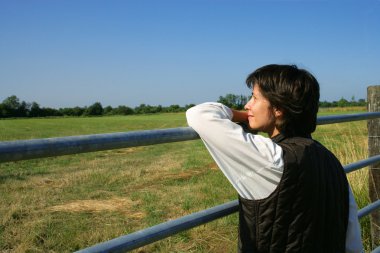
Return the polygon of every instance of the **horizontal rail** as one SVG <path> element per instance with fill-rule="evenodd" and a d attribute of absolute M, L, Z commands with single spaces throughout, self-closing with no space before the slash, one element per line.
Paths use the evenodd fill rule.
<path fill-rule="evenodd" d="M 238 211 L 238 199 L 230 202 L 220 205 L 198 212 L 173 220 L 159 224 L 155 226 L 113 239 L 81 250 L 76 252 L 79 253 L 111 252 L 123 252 L 135 249 L 170 236 L 197 226 L 231 214 Z M 380 155 L 369 158 L 344 166 L 345 173 L 348 173 L 360 168 L 362 168 L 380 161 Z M 361 218 L 380 207 L 380 200 L 377 201 L 369 205 L 358 211 L 358 217 Z"/>
<path fill-rule="evenodd" d="M 166 143 L 193 140 L 199 138 L 198 134 L 190 127 L 183 127 L 179 128 L 174 128 L 155 130 L 135 131 L 118 133 L 98 134 L 53 138 L 26 140 L 0 142 L 0 162 L 5 162 L 64 155 L 115 149 Z M 317 121 L 319 125 L 359 120 L 371 119 L 380 117 L 380 112 L 368 113 L 342 115 L 338 115 L 318 117 Z"/>
<path fill-rule="evenodd" d="M 364 207 L 358 211 L 358 217 L 359 219 L 369 214 L 373 211 L 379 208 L 380 206 L 380 200 L 378 200 Z"/>
<path fill-rule="evenodd" d="M 342 115 L 321 116 L 317 118 L 317 124 L 320 125 L 338 123 L 349 122 L 353 121 L 366 120 L 371 119 L 380 118 L 380 112 L 369 112 L 365 113 L 350 114 Z"/>
<path fill-rule="evenodd" d="M 380 155 L 376 155 L 363 160 L 358 161 L 344 166 L 344 169 L 346 173 L 349 173 L 364 167 L 374 164 L 378 162 L 380 162 Z"/>
<path fill-rule="evenodd" d="M 72 154 L 98 151 L 149 145 L 192 140 L 199 138 L 198 134 L 194 130 L 189 127 L 183 127 L 179 128 L 174 128 L 155 130 L 133 131 L 129 132 L 100 134 L 75 136 L 27 140 L 15 141 L 10 141 L 0 142 L 0 162 L 5 162 L 31 159 Z"/>
<path fill-rule="evenodd" d="M 79 253 L 108 252 L 123 252 L 135 249 L 137 248 L 165 238 L 169 236 L 180 232 L 214 220 L 231 214 L 238 211 L 238 201 L 235 200 L 230 202 L 204 210 L 173 220 L 163 223 L 123 236 L 93 246 L 76 252 Z"/>

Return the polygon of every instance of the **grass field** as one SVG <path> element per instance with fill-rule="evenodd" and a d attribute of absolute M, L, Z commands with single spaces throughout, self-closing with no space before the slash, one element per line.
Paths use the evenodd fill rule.
<path fill-rule="evenodd" d="M 236 193 L 218 169 L 200 140 L 99 152 L 0 164 L 0 252 L 70 252 L 175 218 L 236 199 Z M 89 118 L 65 118 L 0 120 L 0 141 L 114 132 L 187 126 L 184 113 L 170 114 Z M 237 235 L 237 215 L 235 214 L 198 227 L 161 241 L 139 249 L 134 252 L 235 252 Z M 333 151 L 344 165 L 367 157 L 367 130 L 365 121 L 327 125 L 318 127 L 314 137 Z M 348 174 L 359 208 L 368 204 L 367 169 Z M 369 219 L 365 218 L 361 220 L 363 239 L 367 249 L 370 245 L 369 236 Z M 357 107 L 343 112 L 339 110 L 321 110 L 321 115 L 358 112 Z"/>

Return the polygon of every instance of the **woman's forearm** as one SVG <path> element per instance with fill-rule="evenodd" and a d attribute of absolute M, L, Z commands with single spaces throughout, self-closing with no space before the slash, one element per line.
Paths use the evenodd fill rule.
<path fill-rule="evenodd" d="M 231 110 L 233 114 L 232 121 L 235 122 L 240 122 L 245 123 L 243 122 L 248 122 L 248 115 L 246 111 L 240 111 L 232 109 Z"/>

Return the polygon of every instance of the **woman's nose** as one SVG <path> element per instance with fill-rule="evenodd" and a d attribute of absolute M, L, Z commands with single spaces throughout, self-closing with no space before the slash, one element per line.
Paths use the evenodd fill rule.
<path fill-rule="evenodd" d="M 248 101 L 245 105 L 244 108 L 245 110 L 249 110 L 252 104 L 252 100 L 253 102 L 252 98 L 249 100 Z"/>
<path fill-rule="evenodd" d="M 244 108 L 245 110 L 249 110 L 249 106 L 250 102 L 249 100 L 245 105 Z"/>

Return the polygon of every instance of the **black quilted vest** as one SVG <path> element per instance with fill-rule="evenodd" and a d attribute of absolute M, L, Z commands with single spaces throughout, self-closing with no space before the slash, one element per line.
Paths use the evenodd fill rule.
<path fill-rule="evenodd" d="M 258 200 L 249 200 L 239 197 L 239 237 L 238 252 L 270 253 L 281 252 L 301 252 L 336 253 L 345 252 L 345 242 L 348 219 L 348 184 L 345 173 L 340 163 L 334 155 L 323 146 L 310 138 L 304 138 L 298 137 L 288 138 L 278 135 L 272 139 L 282 147 L 285 166 L 281 180 L 275 191 L 266 198 Z"/>

